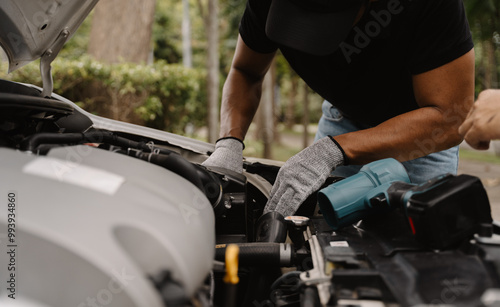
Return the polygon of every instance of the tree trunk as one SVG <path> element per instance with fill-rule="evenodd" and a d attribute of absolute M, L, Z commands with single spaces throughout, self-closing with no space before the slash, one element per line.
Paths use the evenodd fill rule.
<path fill-rule="evenodd" d="M 273 135 L 273 142 L 276 144 L 281 144 L 281 136 L 278 127 L 279 117 L 278 119 L 280 99 L 279 92 L 280 92 L 279 87 L 277 80 L 277 67 L 276 62 L 274 59 L 270 68 L 270 72 L 272 77 L 272 109 Z"/>
<path fill-rule="evenodd" d="M 191 36 L 191 22 L 189 10 L 189 0 L 183 0 L 183 8 L 182 31 L 182 35 L 183 57 L 183 64 L 185 67 L 192 68 L 192 59 Z"/>
<path fill-rule="evenodd" d="M 303 115 L 303 148 L 305 148 L 309 146 L 308 126 L 310 121 L 309 114 L 309 89 L 308 85 L 304 82 L 303 91 L 304 112 Z"/>
<path fill-rule="evenodd" d="M 495 88 L 498 86 L 497 79 L 497 70 L 495 56 L 495 48 L 491 39 L 488 39 L 483 42 L 484 51 L 483 52 L 484 58 L 487 59 L 483 62 L 485 63 L 484 68 L 485 69 L 484 84 L 485 89 Z"/>
<path fill-rule="evenodd" d="M 263 158 L 270 159 L 272 158 L 272 147 L 274 132 L 274 127 L 273 98 L 273 87 L 274 87 L 272 74 L 272 70 L 269 70 L 265 77 L 263 84 L 263 91 L 260 106 L 259 105 L 260 119 L 258 125 L 258 133 L 263 143 Z"/>
<path fill-rule="evenodd" d="M 491 70 L 490 74 L 491 76 L 491 83 L 489 87 L 487 88 L 498 88 L 498 71 L 495 54 L 495 46 L 492 41 L 491 39 L 486 42 L 487 49 L 486 47 L 487 57 L 487 63 Z"/>
<path fill-rule="evenodd" d="M 88 53 L 98 60 L 110 63 L 124 62 L 147 63 L 150 55 L 151 47 L 152 27 L 154 20 L 154 16 L 156 0 L 143 0 L 139 1 L 129 0 L 101 0 L 96 6 L 93 18 L 88 49 Z"/>
<path fill-rule="evenodd" d="M 294 124 L 295 124 L 295 108 L 298 84 L 299 79 L 296 75 L 292 75 L 291 78 L 291 88 L 289 94 L 288 104 L 287 106 L 285 120 L 287 129 L 292 129 Z"/>
<path fill-rule="evenodd" d="M 218 46 L 219 38 L 218 15 L 218 0 L 208 0 L 208 11 L 206 31 L 208 45 L 207 48 L 207 65 L 208 77 L 207 81 L 208 109 L 208 125 L 209 130 L 208 132 L 209 142 L 215 142 L 218 136 L 219 118 L 219 88 L 220 84 L 219 75 L 219 61 Z"/>

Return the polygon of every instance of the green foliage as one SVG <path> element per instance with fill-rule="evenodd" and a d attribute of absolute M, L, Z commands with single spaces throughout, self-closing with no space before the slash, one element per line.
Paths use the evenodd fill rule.
<path fill-rule="evenodd" d="M 500 2 L 497 0 L 464 0 L 464 2 L 475 45 L 476 63 L 476 94 L 487 88 L 500 88 L 500 36 L 499 32 L 500 20 Z"/>
<path fill-rule="evenodd" d="M 206 125 L 205 88 L 205 72 L 200 70 L 187 69 L 179 65 L 169 65 L 163 61 L 159 61 L 152 65 L 140 65 L 127 63 L 110 65 L 97 62 L 88 57 L 82 57 L 78 60 L 57 59 L 53 64 L 54 92 L 80 104 L 84 109 L 102 116 L 149 126 L 170 131 L 176 133 L 182 133 L 185 127 L 189 123 L 199 127 Z M 9 75 L 0 75 L 0 78 L 42 86 L 41 79 L 38 66 L 33 63 Z M 0 63 L 0 71 L 7 71 L 6 63 Z"/>
<path fill-rule="evenodd" d="M 87 49 L 91 27 L 92 17 L 93 13 L 91 13 L 83 22 L 76 32 L 72 37 L 64 46 L 58 57 L 70 58 L 71 59 L 76 59 L 85 54 Z"/>
<path fill-rule="evenodd" d="M 500 165 L 500 157 L 499 157 L 488 152 L 479 151 L 475 150 L 464 149 L 460 149 L 459 153 L 460 159 L 472 160 L 473 161 L 485 162 L 493 164 L 497 164 Z"/>
<path fill-rule="evenodd" d="M 238 0 L 219 0 L 221 17 L 221 20 L 224 24 L 224 29 L 223 38 L 235 40 L 239 33 L 239 25 L 240 21 L 245 9 L 246 5 L 246 1 Z"/>
<path fill-rule="evenodd" d="M 153 25 L 154 57 L 159 60 L 161 59 L 165 60 L 169 63 L 180 63 L 182 57 L 181 52 L 182 38 L 181 33 L 182 1 L 178 1 L 174 6 L 175 2 L 168 0 L 158 0 L 155 13 L 155 21 Z"/>
<path fill-rule="evenodd" d="M 482 40 L 488 40 L 493 38 L 494 32 L 498 30 L 497 26 L 499 23 L 498 19 L 500 11 L 500 2 L 493 0 L 464 0 L 468 18 L 470 22 L 472 28 L 475 33 L 476 38 Z"/>
<path fill-rule="evenodd" d="M 300 138 L 302 137 L 298 135 L 299 141 L 295 142 L 298 144 L 282 144 L 277 142 L 273 142 L 271 146 L 272 158 L 274 160 L 285 162 L 291 157 L 299 152 L 303 149 L 300 145 Z M 246 139 L 245 142 L 245 149 L 243 153 L 245 157 L 254 157 L 261 158 L 263 157 L 264 147 L 262 142 L 252 139 Z"/>

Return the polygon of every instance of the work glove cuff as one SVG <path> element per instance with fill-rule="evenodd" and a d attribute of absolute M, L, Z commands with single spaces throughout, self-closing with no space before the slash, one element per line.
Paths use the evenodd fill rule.
<path fill-rule="evenodd" d="M 245 145 L 243 141 L 238 138 L 230 136 L 226 137 L 219 138 L 216 142 L 216 147 L 218 143 L 225 140 L 234 140 L 240 142 L 242 146 L 242 150 L 246 149 L 245 148 Z M 233 142 L 231 142 L 231 146 L 236 146 L 232 144 L 234 143 Z"/>
<path fill-rule="evenodd" d="M 336 165 L 336 166 L 345 165 L 350 165 L 349 160 L 343 149 L 340 145 L 335 139 L 333 136 L 329 135 L 328 136 L 328 137 L 336 146 L 340 151 L 342 155 L 342 160 L 341 164 Z M 334 155 L 338 154 L 336 152 L 332 154 Z M 336 151 L 335 148 L 334 151 Z"/>
<path fill-rule="evenodd" d="M 243 157 L 242 153 L 244 146 L 242 141 L 238 139 L 231 137 L 219 139 L 216 143 L 214 152 L 210 156 L 202 165 L 208 167 L 219 167 L 223 168 L 228 169 L 235 172 L 242 173 L 243 169 Z"/>
<path fill-rule="evenodd" d="M 346 160 L 346 156 L 343 150 L 336 140 L 332 136 L 327 136 L 315 142 L 311 147 L 311 151 L 312 152 L 308 153 L 315 156 L 308 158 L 309 162 L 311 166 L 326 167 L 328 170 L 328 174 L 332 172 L 337 167 L 345 164 Z"/>

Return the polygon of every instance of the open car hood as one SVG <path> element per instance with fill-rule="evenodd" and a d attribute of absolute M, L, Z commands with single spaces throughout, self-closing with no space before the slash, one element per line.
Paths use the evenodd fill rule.
<path fill-rule="evenodd" d="M 75 32 L 99 0 L 1 0 L 0 5 L 0 44 L 7 54 L 9 61 L 9 73 L 41 57 L 41 72 L 44 83 L 44 95 L 49 96 L 52 90 L 52 81 L 50 73 L 50 64 L 57 55 L 65 43 Z"/>
<path fill-rule="evenodd" d="M 78 0 L 3 0 L 0 3 L 0 44 L 5 51 L 9 59 L 9 72 L 13 71 L 41 57 L 44 53 L 58 45 L 59 36 L 65 36 L 65 41 L 71 37 L 95 5 L 98 0 L 88 0 L 86 1 Z M 53 53 L 59 50 L 52 50 Z"/>

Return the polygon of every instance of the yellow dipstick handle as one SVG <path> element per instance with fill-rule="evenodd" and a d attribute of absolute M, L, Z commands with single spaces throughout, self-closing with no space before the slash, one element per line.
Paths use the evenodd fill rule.
<path fill-rule="evenodd" d="M 236 284 L 239 282 L 238 271 L 238 269 L 239 247 L 237 245 L 231 244 L 227 246 L 225 255 L 226 269 L 226 274 L 223 280 L 225 283 L 230 284 Z"/>

